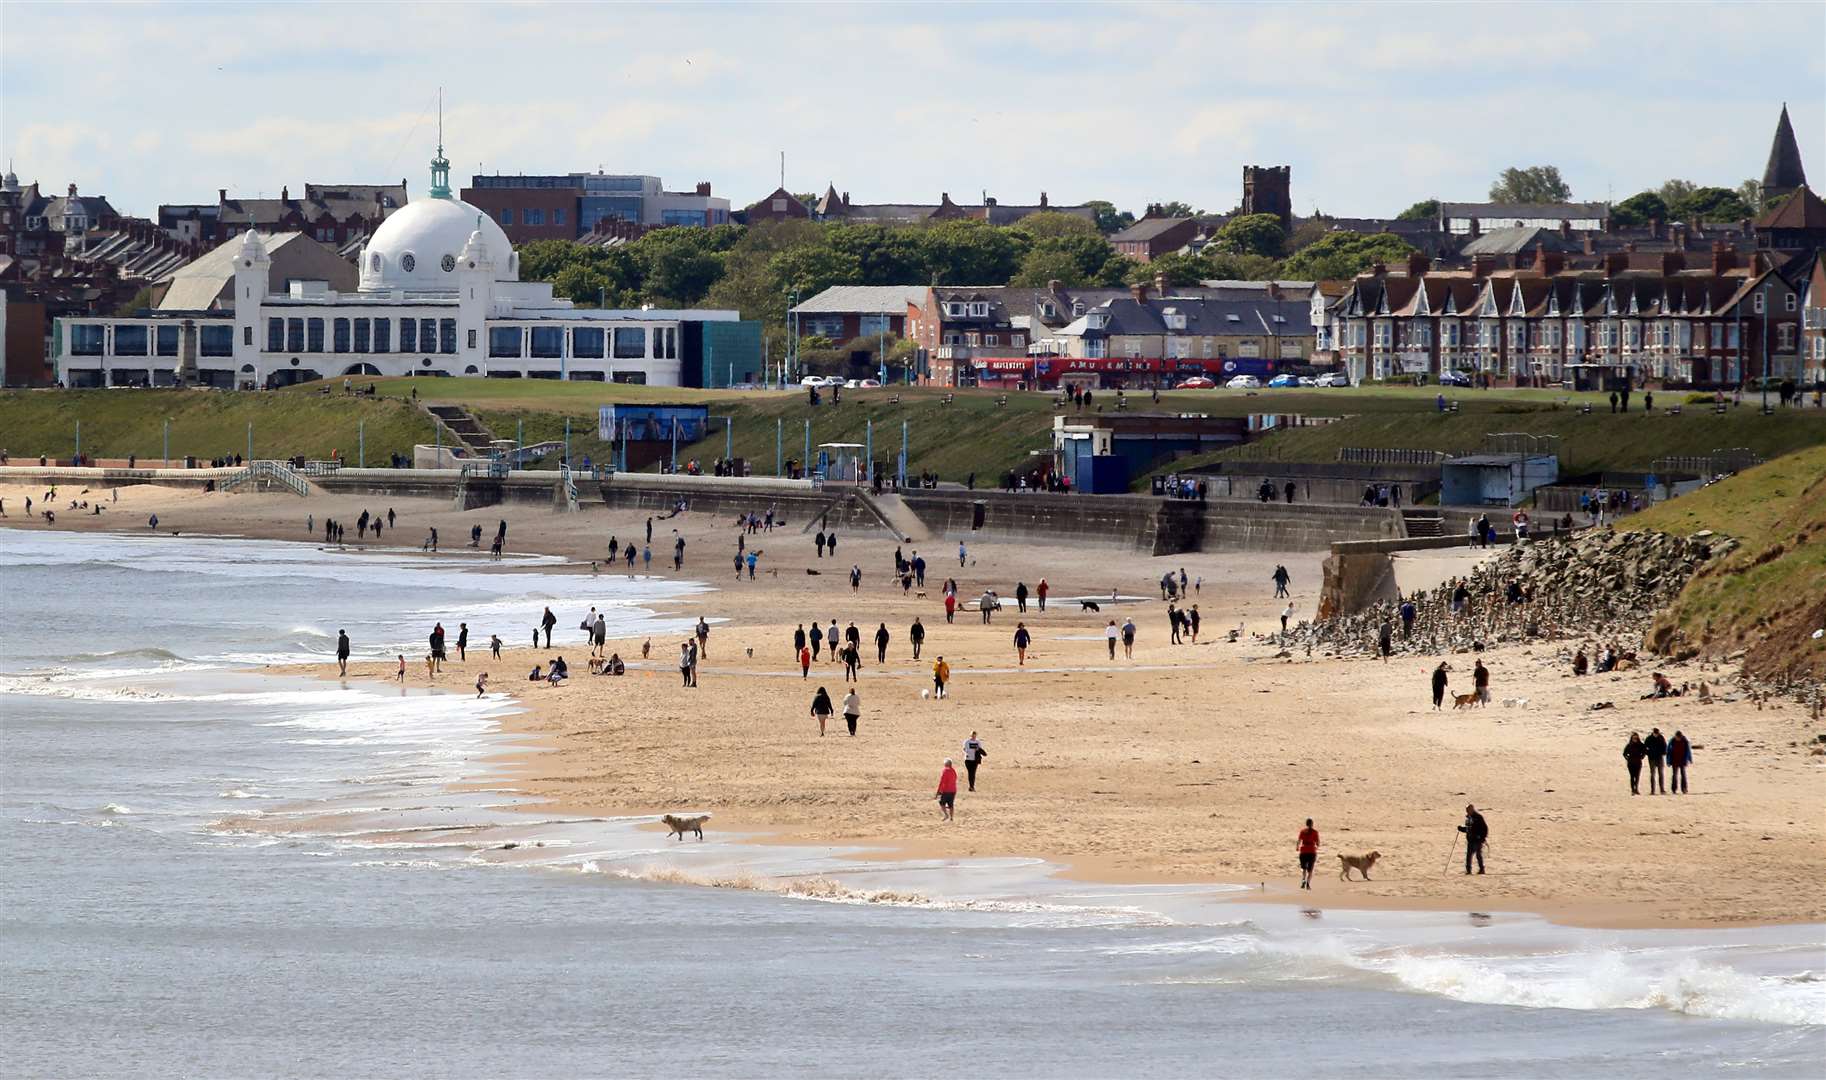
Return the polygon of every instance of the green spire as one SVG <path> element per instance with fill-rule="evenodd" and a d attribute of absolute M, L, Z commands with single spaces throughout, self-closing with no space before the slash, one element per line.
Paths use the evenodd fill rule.
<path fill-rule="evenodd" d="M 438 142 L 436 155 L 431 162 L 431 182 L 429 193 L 431 198 L 448 199 L 452 197 L 449 181 L 450 162 L 445 158 L 442 140 L 442 92 L 440 87 L 438 111 Z"/>

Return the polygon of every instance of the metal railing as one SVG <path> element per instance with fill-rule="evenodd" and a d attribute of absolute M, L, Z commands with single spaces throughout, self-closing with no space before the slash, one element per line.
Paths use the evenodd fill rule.
<path fill-rule="evenodd" d="M 1763 463 L 1765 459 L 1750 448 L 1715 449 L 1710 454 L 1696 455 L 1671 455 L 1656 459 L 1651 466 L 1652 471 L 1661 476 L 1684 473 L 1706 478 L 1743 471 Z"/>
<path fill-rule="evenodd" d="M 217 488 L 221 491 L 231 491 L 252 480 L 257 488 L 260 480 L 264 480 L 289 490 L 300 496 L 308 496 L 310 491 L 308 482 L 298 473 L 281 462 L 269 460 L 256 460 L 218 483 Z"/>
<path fill-rule="evenodd" d="M 1405 448 L 1378 448 L 1344 447 L 1338 450 L 1337 460 L 1341 463 L 1372 465 L 1437 465 L 1444 461 L 1447 455 L 1442 451 Z"/>

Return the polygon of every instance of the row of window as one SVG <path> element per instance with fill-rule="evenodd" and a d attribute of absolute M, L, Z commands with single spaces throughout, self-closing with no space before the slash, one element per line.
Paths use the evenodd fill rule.
<path fill-rule="evenodd" d="M 174 325 L 123 324 L 115 324 L 112 355 L 176 357 L 180 354 L 181 327 Z M 106 325 L 77 323 L 70 326 L 70 354 L 76 356 L 98 356 L 108 355 Z M 199 327 L 197 346 L 199 355 L 207 357 L 224 357 L 233 355 L 233 326 L 224 324 Z"/>
<path fill-rule="evenodd" d="M 488 354 L 491 358 L 551 358 L 602 359 L 611 355 L 615 359 L 674 359 L 678 358 L 677 327 L 615 327 L 611 335 L 607 329 L 595 327 L 569 327 L 570 352 L 565 351 L 566 328 L 561 326 L 508 326 L 489 327 Z"/>
<path fill-rule="evenodd" d="M 998 348 L 1002 343 L 1002 335 L 995 333 L 964 332 L 966 333 L 949 333 L 945 335 L 944 345 L 963 345 L 973 347 Z M 1023 350 L 1026 346 L 1026 335 L 1018 333 L 1008 335 L 1008 347 Z"/>
<path fill-rule="evenodd" d="M 393 353 L 393 331 L 395 320 L 388 318 L 335 318 L 328 321 L 330 330 L 329 351 L 337 353 Z M 454 354 L 458 351 L 458 327 L 455 318 L 403 318 L 398 320 L 398 352 L 411 352 Z M 325 352 L 326 319 L 319 317 L 268 317 L 266 352 Z"/>
<path fill-rule="evenodd" d="M 547 222 L 547 214 L 544 208 L 521 208 L 520 213 L 520 224 L 528 226 L 544 226 Z M 563 208 L 552 208 L 550 212 L 550 225 L 559 226 L 567 225 L 567 211 Z M 510 208 L 503 208 L 498 213 L 500 224 L 511 227 L 514 223 L 514 211 Z"/>
<path fill-rule="evenodd" d="M 1741 347 L 1740 324 L 1733 322 L 1664 321 L 1647 323 L 1626 321 L 1598 321 L 1595 326 L 1595 345 L 1601 349 L 1673 348 L 1734 349 Z M 1558 348 L 1563 341 L 1574 350 L 1583 350 L 1587 339 L 1587 324 L 1581 322 L 1532 324 L 1506 322 L 1506 339 L 1510 348 Z M 1374 345 L 1379 349 L 1431 345 L 1431 327 L 1427 322 L 1377 321 L 1374 325 Z M 1479 347 L 1494 348 L 1504 340 L 1504 332 L 1494 320 L 1478 321 L 1469 337 Z M 1459 346 L 1464 323 L 1453 320 L 1441 321 L 1441 344 L 1447 347 Z M 1790 322 L 1774 326 L 1777 347 L 1783 351 L 1792 350 L 1797 328 Z M 1361 347 L 1365 340 L 1365 327 L 1359 323 L 1344 327 L 1339 340 Z"/>

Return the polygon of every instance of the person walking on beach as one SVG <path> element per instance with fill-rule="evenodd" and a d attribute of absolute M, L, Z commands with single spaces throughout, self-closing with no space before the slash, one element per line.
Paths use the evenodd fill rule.
<path fill-rule="evenodd" d="M 839 654 L 841 637 L 837 621 L 833 618 L 826 633 L 826 642 L 831 663 L 838 663 L 841 658 Z"/>
<path fill-rule="evenodd" d="M 1027 600 L 1029 593 L 1028 587 L 1024 582 L 1017 582 L 1015 593 L 1015 597 L 1017 602 L 1017 611 L 1021 613 L 1025 613 L 1027 609 Z"/>
<path fill-rule="evenodd" d="M 1049 589 L 1049 585 L 1046 579 L 1043 577 L 1038 581 L 1035 592 L 1037 602 L 1038 610 L 1043 613 L 1046 609 L 1046 602 Z"/>
<path fill-rule="evenodd" d="M 1441 661 L 1432 672 L 1431 681 L 1433 710 L 1441 710 L 1448 683 L 1448 673 L 1449 668 L 1447 662 Z"/>
<path fill-rule="evenodd" d="M 479 699 L 485 696 L 487 682 L 489 677 L 487 672 L 483 672 L 478 675 L 476 683 L 477 697 Z"/>
<path fill-rule="evenodd" d="M 985 590 L 979 601 L 979 608 L 982 624 L 987 625 L 991 623 L 992 615 L 997 606 L 997 599 L 992 592 Z"/>
<path fill-rule="evenodd" d="M 908 632 L 912 650 L 912 657 L 915 661 L 920 658 L 920 652 L 925 636 L 925 631 L 920 619 L 916 616 Z"/>
<path fill-rule="evenodd" d="M 1105 630 L 1105 636 L 1109 658 L 1112 662 L 1115 658 L 1117 642 L 1119 631 L 1116 622 L 1112 619 L 1107 622 Z"/>
<path fill-rule="evenodd" d="M 798 654 L 798 658 L 802 671 L 802 680 L 808 679 L 812 658 L 810 649 L 802 645 L 799 649 Z"/>
<path fill-rule="evenodd" d="M 1637 732 L 1631 732 L 1622 753 L 1628 773 L 1631 795 L 1639 795 L 1639 781 L 1643 763 L 1648 751 Z"/>
<path fill-rule="evenodd" d="M 606 650 L 606 618 L 602 613 L 598 613 L 594 626 L 593 635 L 593 653 L 600 658 Z"/>
<path fill-rule="evenodd" d="M 1288 629 L 1288 624 L 1294 613 L 1294 605 L 1290 600 L 1280 615 L 1281 632 L 1284 636 Z"/>
<path fill-rule="evenodd" d="M 1181 632 L 1182 616 L 1175 604 L 1169 602 L 1167 611 L 1170 627 L 1170 642 L 1176 644 L 1182 643 Z"/>
<path fill-rule="evenodd" d="M 551 635 L 557 621 L 549 606 L 544 609 L 540 624 L 545 636 L 545 648 L 551 649 Z"/>
<path fill-rule="evenodd" d="M 681 535 L 675 539 L 674 552 L 674 567 L 675 571 L 682 570 L 683 555 L 686 544 L 685 538 Z"/>
<path fill-rule="evenodd" d="M 390 529 L 394 528 L 396 517 L 394 509 L 389 507 L 386 514 L 387 526 Z"/>
<path fill-rule="evenodd" d="M 348 661 L 350 654 L 350 641 L 345 630 L 339 629 L 336 651 L 336 655 L 339 668 L 339 674 L 346 677 Z"/>
<path fill-rule="evenodd" d="M 1017 653 L 1019 666 L 1024 666 L 1026 652 L 1031 642 L 1031 635 L 1025 627 L 1024 622 L 1017 622 L 1017 628 L 1013 636 L 1013 640 Z"/>
<path fill-rule="evenodd" d="M 954 807 L 958 786 L 958 777 L 951 758 L 946 758 L 939 781 L 936 798 L 944 821 L 954 821 Z"/>
<path fill-rule="evenodd" d="M 1458 826 L 1458 831 L 1465 834 L 1466 853 L 1465 858 L 1465 874 L 1470 876 L 1473 857 L 1477 864 L 1477 874 L 1481 875 L 1485 873 L 1483 852 L 1489 833 L 1488 825 L 1483 816 L 1477 812 L 1474 806 L 1467 804 L 1464 824 Z"/>
<path fill-rule="evenodd" d="M 1288 587 L 1290 576 L 1284 565 L 1277 565 L 1271 579 L 1276 586 L 1275 598 L 1289 597 Z"/>
<path fill-rule="evenodd" d="M 965 543 L 960 541 L 958 550 L 958 554 L 960 569 L 965 566 L 967 559 L 967 549 Z"/>
<path fill-rule="evenodd" d="M 650 573 L 650 569 L 652 556 L 650 542 L 643 546 L 641 553 L 643 571 Z"/>
<path fill-rule="evenodd" d="M 954 622 L 954 617 L 957 604 L 955 593 L 947 591 L 944 597 L 945 620 L 948 624 Z"/>
<path fill-rule="evenodd" d="M 1668 748 L 1666 737 L 1662 735 L 1658 727 L 1654 727 L 1643 743 L 1649 769 L 1650 794 L 1666 794 L 1664 763 Z"/>
<path fill-rule="evenodd" d="M 826 688 L 821 686 L 815 693 L 810 710 L 813 717 L 817 720 L 820 737 L 825 736 L 827 722 L 834 710 Z"/>
<path fill-rule="evenodd" d="M 441 664 L 447 659 L 445 651 L 445 631 L 440 623 L 436 623 L 429 637 L 430 655 L 433 674 L 441 669 Z"/>
<path fill-rule="evenodd" d="M 878 664 L 885 664 L 891 636 L 885 625 L 885 622 L 881 622 L 875 634 L 875 642 L 878 654 Z"/>
<path fill-rule="evenodd" d="M 1312 873 L 1314 869 L 1319 842 L 1319 835 L 1314 826 L 1313 819 L 1307 818 L 1303 829 L 1298 834 L 1297 843 L 1298 860 L 1301 872 L 1300 888 L 1310 890 Z"/>
<path fill-rule="evenodd" d="M 694 662 L 691 642 L 688 640 L 681 643 L 678 663 L 681 674 L 682 686 L 687 687 L 694 686 L 692 669 Z"/>
<path fill-rule="evenodd" d="M 490 648 L 491 657 L 498 661 L 501 657 L 502 642 L 498 635 L 491 633 Z"/>
<path fill-rule="evenodd" d="M 1489 671 L 1484 665 L 1481 659 L 1475 662 L 1473 675 L 1474 679 L 1474 689 L 1479 703 L 1487 706 L 1490 700 L 1489 680 L 1490 676 Z"/>
<path fill-rule="evenodd" d="M 1201 619 L 1197 604 L 1193 604 L 1184 616 L 1185 627 L 1189 630 L 1191 643 L 1197 645 Z"/>
<path fill-rule="evenodd" d="M 1411 638 L 1413 626 L 1417 615 L 1417 610 L 1411 598 L 1402 600 L 1399 609 L 1399 614 L 1402 624 L 1402 634 L 1404 641 Z"/>
<path fill-rule="evenodd" d="M 818 559 L 824 558 L 825 538 L 825 533 L 821 530 L 815 534 L 815 545 Z"/>
<path fill-rule="evenodd" d="M 975 781 L 979 765 L 987 757 L 987 752 L 979 738 L 977 732 L 973 730 L 969 738 L 964 741 L 963 746 L 964 760 L 967 774 L 968 790 L 975 791 Z"/>
<path fill-rule="evenodd" d="M 943 699 L 946 695 L 946 688 L 951 670 L 941 654 L 933 665 L 933 680 L 934 684 L 933 695 L 935 699 Z"/>
<path fill-rule="evenodd" d="M 701 615 L 695 629 L 695 634 L 698 644 L 697 650 L 700 657 L 707 658 L 707 639 L 710 633 L 710 628 L 705 618 Z"/>
<path fill-rule="evenodd" d="M 1687 768 L 1692 758 L 1691 743 L 1678 728 L 1668 744 L 1668 778 L 1667 785 L 1668 793 L 1687 794 Z"/>
<path fill-rule="evenodd" d="M 396 682 L 403 684 L 406 677 L 406 663 L 403 654 L 398 654 L 398 662 L 396 676 Z"/>
<path fill-rule="evenodd" d="M 820 624 L 814 619 L 809 636 L 811 654 L 814 660 L 818 659 L 822 653 L 823 632 Z"/>
<path fill-rule="evenodd" d="M 1390 621 L 1385 616 L 1379 625 L 1378 636 L 1378 651 L 1385 665 L 1388 663 L 1392 649 L 1393 629 Z"/>
<path fill-rule="evenodd" d="M 466 662 L 466 646 L 469 633 L 466 622 L 459 623 L 459 633 L 457 639 L 457 648 L 459 655 L 459 662 Z"/>
<path fill-rule="evenodd" d="M 845 668 L 845 683 L 859 681 L 860 658 L 858 645 L 854 643 L 847 643 L 842 652 L 842 657 Z"/>
<path fill-rule="evenodd" d="M 859 564 L 853 564 L 849 574 L 849 580 L 852 591 L 858 591 L 860 586 L 861 572 Z"/>
<path fill-rule="evenodd" d="M 1121 630 L 1121 634 L 1124 650 L 1125 658 L 1133 659 L 1133 650 L 1137 629 L 1132 618 L 1124 620 Z"/>
<path fill-rule="evenodd" d="M 859 696 L 854 688 L 848 691 L 843 702 L 843 710 L 849 736 L 854 737 L 857 732 L 857 726 L 861 713 L 861 705 Z"/>

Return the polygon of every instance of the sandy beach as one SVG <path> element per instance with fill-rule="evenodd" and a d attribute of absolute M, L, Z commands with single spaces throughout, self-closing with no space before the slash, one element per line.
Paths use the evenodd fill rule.
<path fill-rule="evenodd" d="M 818 559 L 801 523 L 748 539 L 762 553 L 757 581 L 734 580 L 734 525 L 691 513 L 654 524 L 654 573 L 669 575 L 673 528 L 688 539 L 683 576 L 718 590 L 666 606 L 665 612 L 714 622 L 697 689 L 680 687 L 677 638 L 655 639 L 644 663 L 638 639 L 610 641 L 631 666 L 626 678 L 587 677 L 580 611 L 559 610 L 553 650 L 525 648 L 529 627 L 471 626 L 473 643 L 498 632 L 511 648 L 498 662 L 476 647 L 435 681 L 462 693 L 482 670 L 526 707 L 506 723 L 541 748 L 509 763 L 515 785 L 571 810 L 619 813 L 710 812 L 712 829 L 756 840 L 864 848 L 868 857 L 1023 855 L 1055 859 L 1075 875 L 1110 881 L 1207 881 L 1257 886 L 1250 896 L 1329 906 L 1531 911 L 1581 926 L 1719 925 L 1826 920 L 1818 884 L 1826 874 L 1826 760 L 1810 754 L 1819 725 L 1794 703 L 1638 699 L 1649 687 L 1646 672 L 1570 677 L 1567 642 L 1490 650 L 1491 708 L 1433 712 L 1426 657 L 1377 662 L 1287 655 L 1253 636 L 1279 625 L 1270 572 L 1288 566 L 1297 619 L 1316 607 L 1320 555 L 1203 554 L 1157 559 L 1116 551 L 973 542 L 961 568 L 955 541 L 917 544 L 929 564 L 926 596 L 905 595 L 890 581 L 893 541 L 842 536 L 838 559 Z M 609 535 L 641 537 L 645 518 L 596 509 L 569 516 L 527 506 L 455 513 L 443 502 L 124 489 L 100 516 L 66 507 L 99 494 L 60 490 L 56 525 L 23 518 L 23 488 L 0 488 L 9 527 L 144 532 L 154 512 L 161 532 L 318 541 L 326 515 L 352 524 L 362 509 L 401 515 L 384 545 L 415 547 L 435 525 L 447 558 L 464 561 L 470 524 L 509 522 L 509 549 L 602 559 Z M 852 740 L 838 717 L 822 739 L 808 706 L 819 685 L 842 701 L 843 669 L 823 658 L 804 679 L 791 653 L 794 626 L 833 619 L 862 631 L 861 726 Z M 1695 746 L 1690 795 L 1631 797 L 1620 751 L 1629 732 L 1684 730 Z M 942 824 L 932 797 L 940 767 L 975 730 L 989 751 L 974 791 L 960 794 L 956 823 Z M 1157 579 L 1184 566 L 1204 625 L 1198 644 L 1171 644 Z M 1455 830 L 1467 801 L 1485 811 L 1492 829 L 1487 875 L 1465 877 Z M 939 585 L 954 576 L 966 601 L 993 587 L 1007 604 L 986 627 L 973 609 L 946 625 Z M 1294 835 L 1309 816 L 1324 838 L 1313 892 L 1295 888 Z M 1465 565 L 1466 552 L 1404 560 L 1403 585 L 1433 584 Z M 1101 630 L 1110 617 L 1140 627 L 1133 657 L 1109 660 Z M 1337 853 L 1382 853 L 1371 882 L 1339 882 Z M 562 654 L 579 677 L 557 687 L 525 683 L 528 670 Z M 1048 611 L 1014 611 L 1015 582 L 1050 582 Z M 949 700 L 921 699 L 939 654 L 954 670 Z M 1726 677 L 1691 664 L 1663 667 L 1676 683 Z M 906 628 L 917 615 L 928 630 L 921 662 L 912 661 Z M 1012 636 L 1022 620 L 1034 635 L 1025 667 L 1017 666 Z M 1454 691 L 1469 691 L 1472 656 L 1452 656 Z M 876 663 L 873 633 L 884 622 L 892 636 L 887 664 Z M 392 678 L 392 665 L 356 664 L 351 679 Z M 1102 612 L 1083 611 L 1076 596 L 1101 597 Z M 859 591 L 847 581 L 852 562 L 864 570 Z"/>

